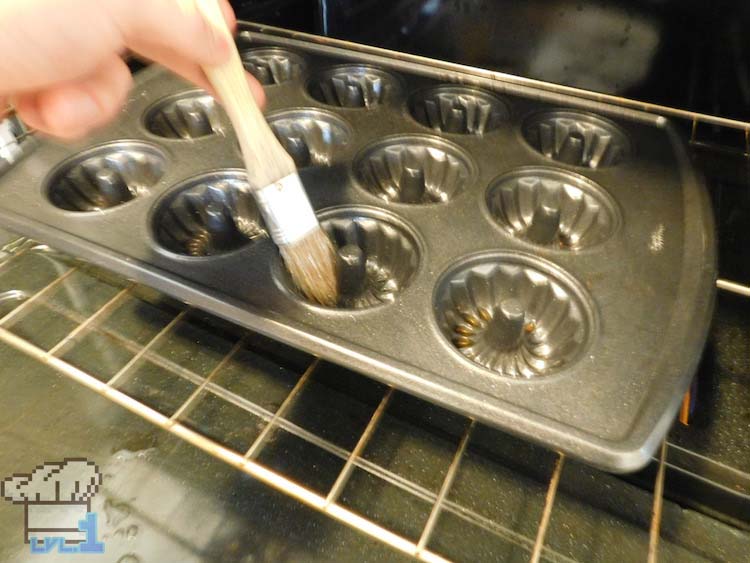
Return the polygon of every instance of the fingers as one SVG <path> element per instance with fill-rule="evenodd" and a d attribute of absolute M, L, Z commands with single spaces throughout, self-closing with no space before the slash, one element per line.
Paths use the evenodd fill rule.
<path fill-rule="evenodd" d="M 208 91 L 211 91 L 211 87 L 205 74 L 199 65 L 182 57 L 173 49 L 160 45 L 155 45 L 144 43 L 145 51 L 150 54 L 144 57 L 149 61 L 157 63 L 168 68 L 176 74 L 198 86 Z"/>
<path fill-rule="evenodd" d="M 252 94 L 261 110 L 265 109 L 266 102 L 267 100 L 264 88 L 257 79 L 250 74 L 246 72 L 246 77 L 248 81 Z"/>
<path fill-rule="evenodd" d="M 0 1 L 0 53 L 4 53 L 0 60 L 0 91 L 9 94 L 32 91 L 43 88 L 55 83 L 77 80 L 89 75 L 111 54 L 122 48 L 122 41 L 112 19 L 103 8 L 110 0 L 67 0 L 63 3 L 57 0 Z"/>
<path fill-rule="evenodd" d="M 151 59 L 155 59 L 149 51 L 151 47 L 158 46 L 171 49 L 186 61 L 191 61 L 201 65 L 216 65 L 226 61 L 230 52 L 229 40 L 210 25 L 189 0 L 111 0 L 112 15 L 120 30 L 124 44 L 129 48 Z M 226 13 L 228 18 L 229 12 L 225 6 Z"/>
<path fill-rule="evenodd" d="M 222 9 L 227 25 L 233 34 L 236 32 L 237 26 L 237 19 L 234 11 L 229 1 L 230 0 L 220 0 L 220 5 Z"/>
<path fill-rule="evenodd" d="M 194 7 L 195 0 L 65 0 L 64 5 L 58 0 L 0 0 L 0 93 L 7 94 L 37 90 L 58 82 L 77 80 L 90 74 L 110 54 L 130 49 L 153 59 L 147 49 L 140 47 L 147 42 L 173 48 L 183 59 L 202 64 L 218 64 L 225 61 L 229 54 L 230 41 L 210 27 Z M 219 0 L 226 21 L 232 30 L 236 27 L 236 19 L 228 0 Z"/>
<path fill-rule="evenodd" d="M 178 75 L 206 90 L 213 95 L 215 94 L 204 73 L 200 66 L 183 58 L 176 52 L 172 49 L 156 45 L 149 45 L 148 50 L 152 55 L 151 59 L 165 66 Z M 257 103 L 261 109 L 265 107 L 266 99 L 265 91 L 260 83 L 250 74 L 246 73 L 249 86 L 254 97 Z"/>
<path fill-rule="evenodd" d="M 96 71 L 89 76 L 77 81 L 56 85 L 33 94 L 22 95 L 15 100 L 17 111 L 22 120 L 32 127 L 51 136 L 67 139 L 77 138 L 105 124 L 116 116 L 125 102 L 132 84 L 132 78 L 126 64 L 118 56 L 112 56 L 99 66 Z"/>
<path fill-rule="evenodd" d="M 91 27 L 70 36 L 80 43 L 83 36 L 91 38 L 79 60 L 69 71 L 65 70 L 70 64 L 59 62 L 43 71 L 44 79 L 29 80 L 9 91 L 21 92 L 14 100 L 19 115 L 30 126 L 49 135 L 62 138 L 80 137 L 115 117 L 126 100 L 132 81 L 128 68 L 116 53 L 126 48 L 163 65 L 206 90 L 212 89 L 200 67 L 220 64 L 229 58 L 232 46 L 231 40 L 211 26 L 197 10 L 179 8 L 192 5 L 193 0 L 97 0 L 94 11 L 89 5 Z M 236 29 L 237 20 L 228 0 L 218 0 L 230 30 Z M 258 104 L 263 108 L 266 95 L 261 85 L 248 74 L 249 86 Z M 103 33 L 107 41 L 94 41 L 92 30 Z M 81 0 L 78 7 L 82 9 L 89 4 Z"/>
<path fill-rule="evenodd" d="M 113 0 L 126 20 L 122 25 L 123 34 L 126 46 L 145 58 L 163 65 L 182 77 L 211 92 L 213 91 L 200 66 L 219 64 L 226 60 L 232 47 L 229 41 L 211 27 L 196 9 L 178 9 L 179 5 L 187 6 L 196 0 L 144 0 L 138 3 L 131 0 Z M 227 24 L 232 31 L 236 28 L 237 21 L 229 0 L 218 0 Z M 262 87 L 252 76 L 248 75 L 248 82 L 255 99 L 261 108 L 265 106 L 265 93 Z M 139 12 L 141 4 L 145 4 L 143 10 Z"/>

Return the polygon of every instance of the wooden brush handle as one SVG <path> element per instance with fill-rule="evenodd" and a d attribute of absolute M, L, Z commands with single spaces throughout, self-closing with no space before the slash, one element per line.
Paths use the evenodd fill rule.
<path fill-rule="evenodd" d="M 241 148 L 247 170 L 250 187 L 254 190 L 259 190 L 297 171 L 293 160 L 281 145 L 268 125 L 251 92 L 239 53 L 234 46 L 234 40 L 226 24 L 221 8 L 216 0 L 194 0 L 197 8 L 218 33 L 225 34 L 233 47 L 230 60 L 220 66 L 204 67 L 204 71 L 220 99 L 235 129 Z"/>

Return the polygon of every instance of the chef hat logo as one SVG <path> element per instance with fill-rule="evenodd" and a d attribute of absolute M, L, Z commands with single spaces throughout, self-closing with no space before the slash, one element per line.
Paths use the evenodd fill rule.
<path fill-rule="evenodd" d="M 16 474 L 3 480 L 0 484 L 0 494 L 6 500 L 16 504 L 23 504 L 39 502 L 82 503 L 88 503 L 97 492 L 102 482 L 102 476 L 96 464 L 85 459 L 75 458 L 67 458 L 59 462 L 48 462 L 38 466 L 29 474 Z"/>

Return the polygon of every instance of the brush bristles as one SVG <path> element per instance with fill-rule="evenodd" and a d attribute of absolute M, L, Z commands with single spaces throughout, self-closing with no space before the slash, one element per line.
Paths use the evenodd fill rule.
<path fill-rule="evenodd" d="M 329 237 L 321 228 L 317 227 L 300 240 L 292 244 L 280 246 L 280 251 L 285 263 L 294 283 L 306 297 L 324 306 L 336 306 L 338 299 L 338 281 L 336 251 Z"/>
<path fill-rule="evenodd" d="M 296 171 L 294 160 L 284 149 L 267 123 L 250 90 L 240 55 L 235 47 L 228 61 L 216 66 L 204 66 L 204 70 L 227 111 L 237 135 L 245 162 L 249 186 L 255 190 L 256 199 L 272 238 L 277 243 L 293 281 L 309 299 L 328 306 L 336 306 L 338 296 L 336 252 L 331 241 L 319 226 Z M 198 8 L 213 26 L 234 45 L 233 39 L 224 19 L 223 13 L 217 0 L 198 0 L 192 6 Z M 297 242 L 285 244 L 289 240 Z"/>

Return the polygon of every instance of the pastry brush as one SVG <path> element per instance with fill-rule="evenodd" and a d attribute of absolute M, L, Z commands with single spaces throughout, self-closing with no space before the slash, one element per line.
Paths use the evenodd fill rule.
<path fill-rule="evenodd" d="M 320 226 L 300 179 L 294 161 L 277 139 L 256 103 L 249 88 L 242 62 L 217 0 L 194 0 L 195 6 L 217 33 L 225 34 L 232 45 L 232 53 L 229 61 L 221 65 L 202 68 L 229 116 L 238 137 L 247 171 L 249 184 L 272 240 L 276 243 L 294 283 L 310 299 L 324 305 L 335 305 L 338 295 L 336 252 L 330 239 Z"/>

